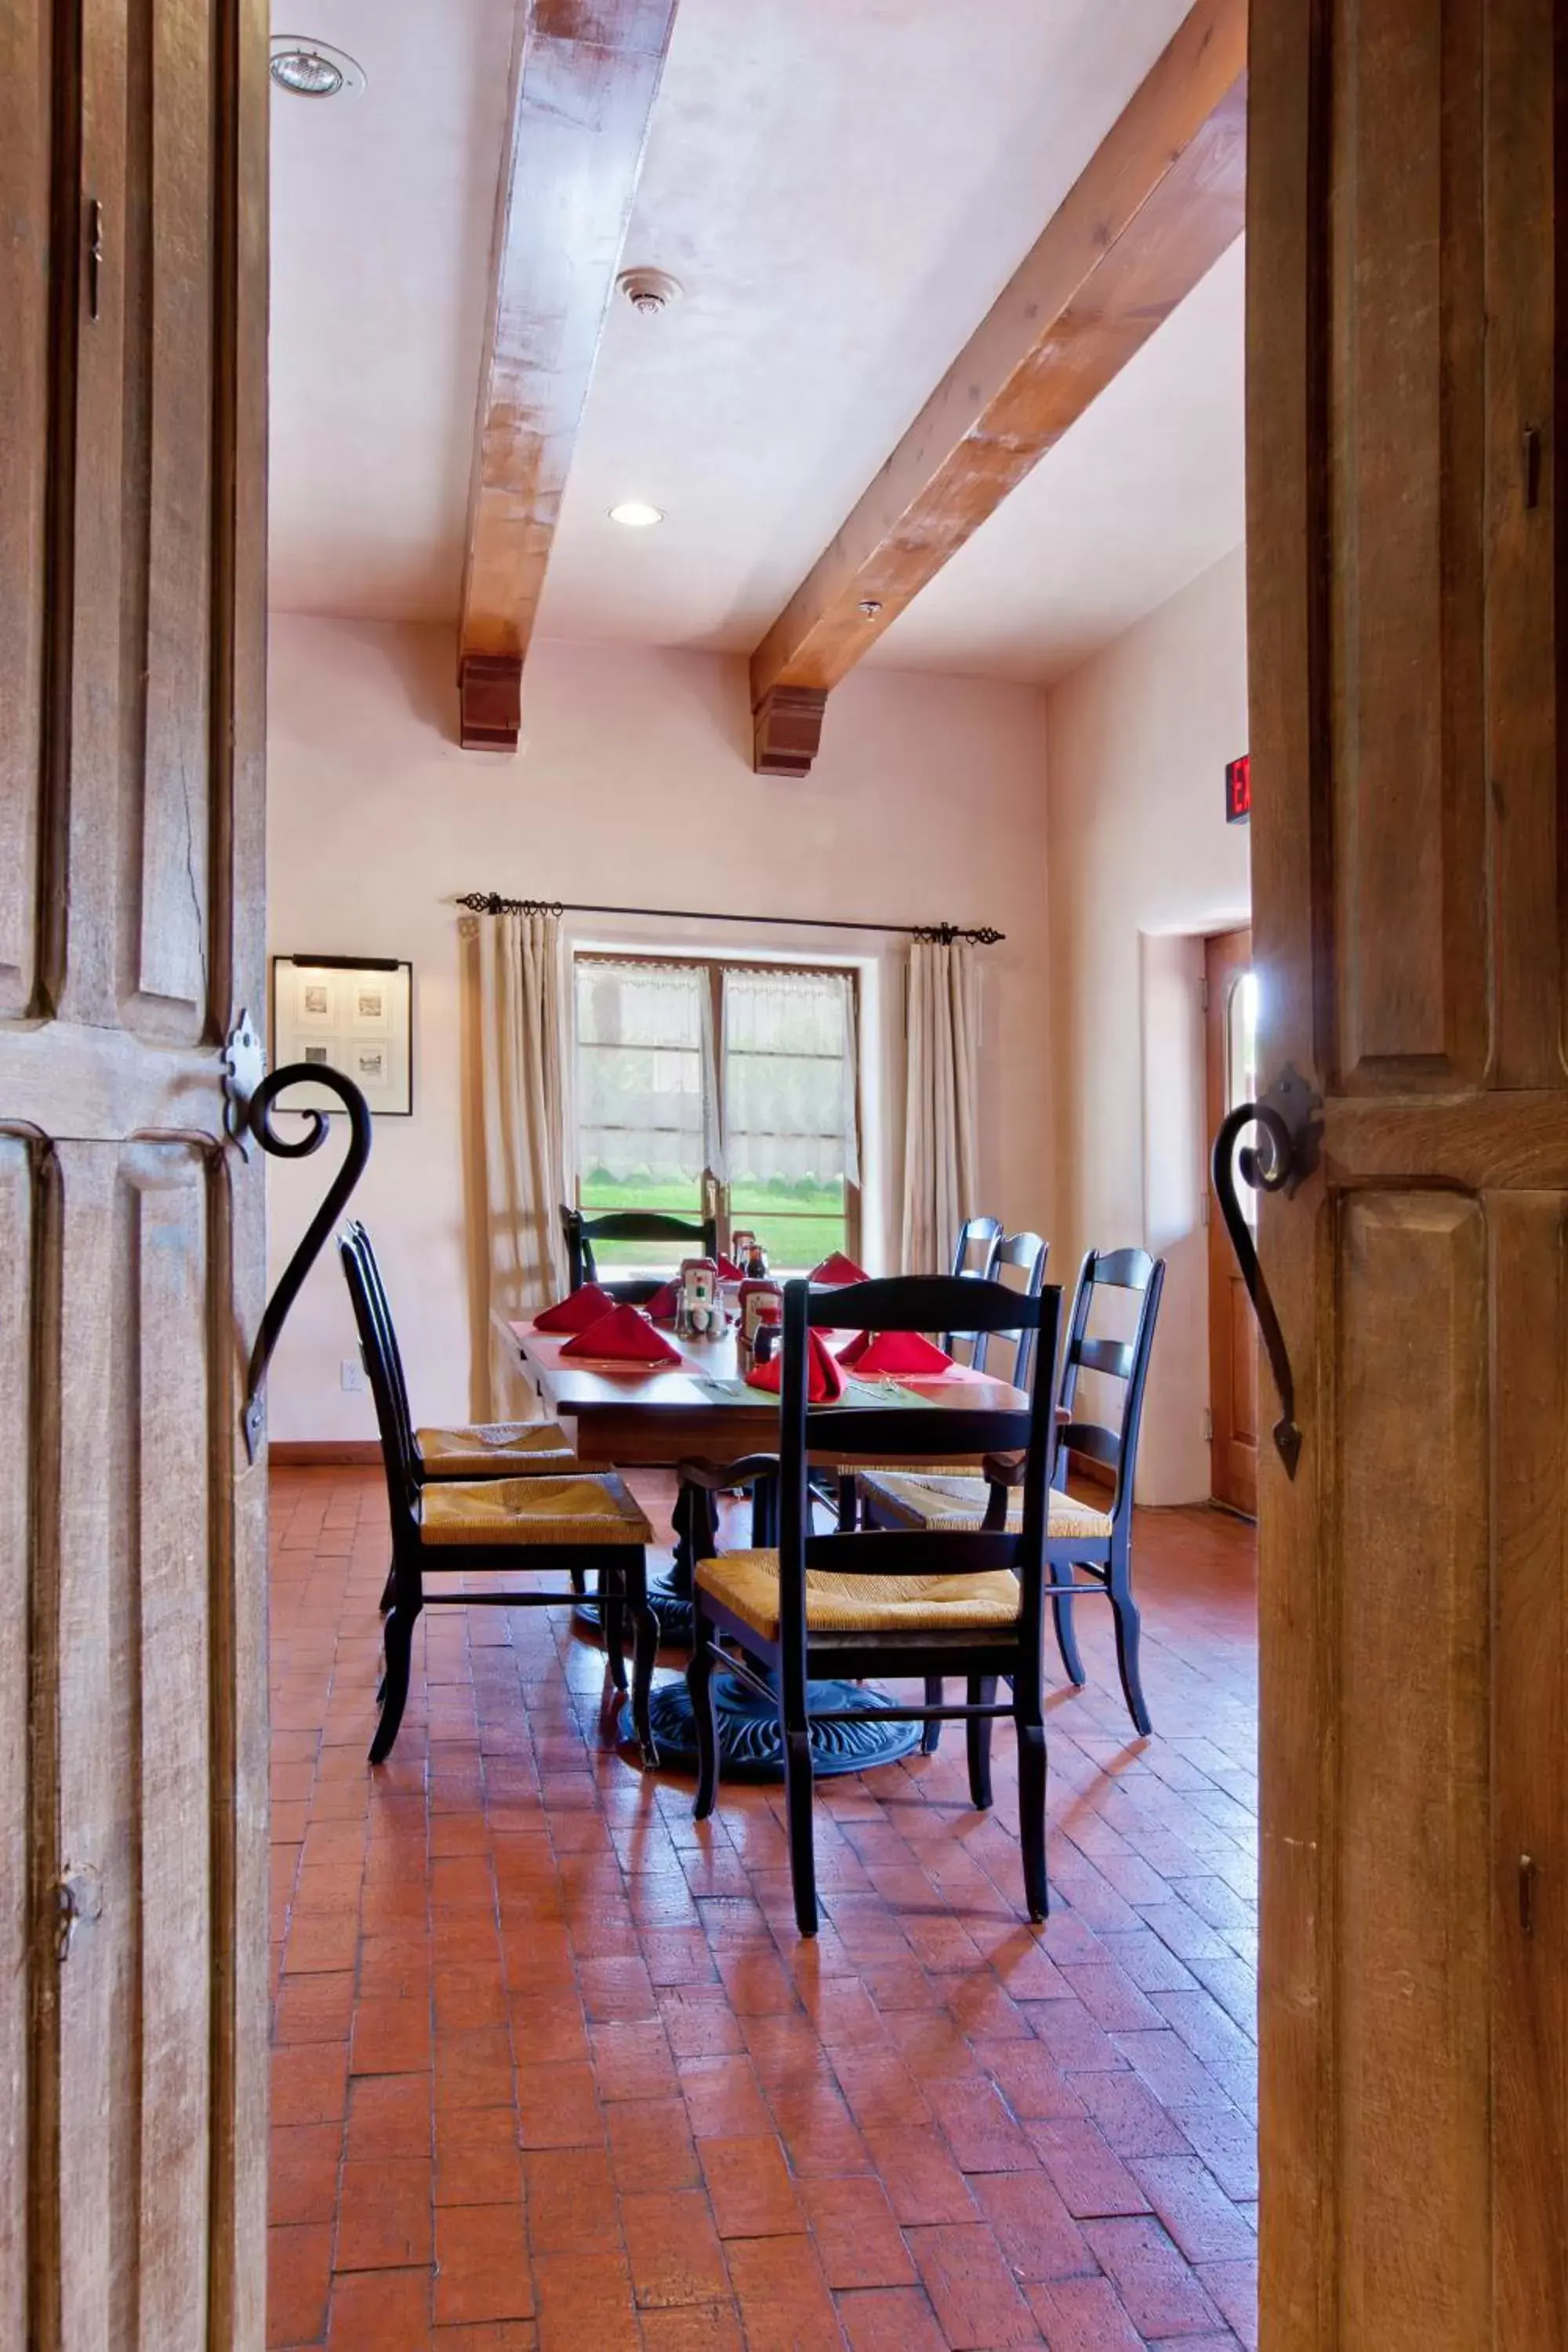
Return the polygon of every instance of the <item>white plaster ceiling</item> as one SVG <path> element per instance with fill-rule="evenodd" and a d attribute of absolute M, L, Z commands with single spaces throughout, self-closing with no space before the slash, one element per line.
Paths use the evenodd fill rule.
<path fill-rule="evenodd" d="M 624 257 L 674 272 L 687 297 L 657 320 L 616 304 L 606 325 L 548 576 L 540 627 L 548 634 L 749 651 L 773 619 L 1014 269 L 1186 11 L 1180 0 L 681 0 Z M 366 68 L 365 93 L 321 104 L 275 96 L 273 110 L 272 600 L 280 609 L 436 620 L 455 614 L 513 0 L 274 0 L 274 26 L 342 47 Z M 1239 251 L 1229 257 L 883 641 L 874 658 L 897 666 L 1047 677 L 1163 599 L 1241 537 Z M 657 530 L 630 533 L 607 520 L 608 506 L 631 497 L 666 509 Z"/>

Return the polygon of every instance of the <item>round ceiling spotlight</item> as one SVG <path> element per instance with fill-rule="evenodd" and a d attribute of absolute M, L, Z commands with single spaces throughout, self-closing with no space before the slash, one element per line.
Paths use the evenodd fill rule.
<path fill-rule="evenodd" d="M 664 520 L 663 510 L 645 501 L 632 499 L 620 502 L 608 510 L 610 519 L 626 527 L 632 529 L 646 529 L 655 526 Z"/>
<path fill-rule="evenodd" d="M 616 280 L 617 289 L 641 316 L 658 316 L 680 299 L 683 290 L 679 281 L 668 273 L 654 268 L 637 267 L 622 271 Z"/>
<path fill-rule="evenodd" d="M 361 93 L 366 85 L 363 70 L 349 55 L 326 44 L 298 36 L 279 35 L 271 39 L 269 70 L 273 84 L 292 95 L 315 100 Z"/>

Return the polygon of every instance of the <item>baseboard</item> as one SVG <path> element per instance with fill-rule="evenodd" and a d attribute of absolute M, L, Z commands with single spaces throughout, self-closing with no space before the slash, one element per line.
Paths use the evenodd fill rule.
<path fill-rule="evenodd" d="M 1113 1488 L 1115 1484 L 1114 1474 L 1109 1466 L 1069 1447 L 1068 1461 L 1070 1474 L 1095 1486 L 1110 1489 Z"/>
<path fill-rule="evenodd" d="M 268 1461 L 275 1467 L 379 1466 L 382 1459 L 379 1443 L 374 1440 L 330 1440 L 322 1441 L 276 1441 L 268 1444 Z"/>

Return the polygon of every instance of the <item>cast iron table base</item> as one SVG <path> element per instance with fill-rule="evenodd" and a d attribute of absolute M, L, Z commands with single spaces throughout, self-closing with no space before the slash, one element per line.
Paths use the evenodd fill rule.
<path fill-rule="evenodd" d="M 648 1579 L 647 1599 L 659 1625 L 658 1648 L 690 1651 L 693 1636 L 693 1612 L 689 1586 L 681 1591 L 678 1571 Z M 596 1597 L 584 1596 L 576 1601 L 574 1612 L 575 1622 L 596 1634 L 601 1631 L 599 1606 Z"/>
<path fill-rule="evenodd" d="M 734 1676 L 719 1671 L 712 1685 L 718 1724 L 721 1777 L 733 1780 L 764 1780 L 783 1779 L 782 1741 L 775 1703 L 763 1698 Z M 898 1720 L 853 1723 L 812 1720 L 811 1737 L 814 1773 L 820 1779 L 852 1773 L 903 1759 L 920 1748 L 923 1725 Z M 697 1745 L 690 1701 L 683 1677 L 654 1685 L 649 1708 L 661 1766 L 696 1771 Z M 825 1708 L 875 1707 L 885 1702 L 876 1691 L 851 1683 L 822 1682 L 810 1685 L 812 1702 Z M 623 1737 L 633 1738 L 629 1708 L 621 1720 Z"/>

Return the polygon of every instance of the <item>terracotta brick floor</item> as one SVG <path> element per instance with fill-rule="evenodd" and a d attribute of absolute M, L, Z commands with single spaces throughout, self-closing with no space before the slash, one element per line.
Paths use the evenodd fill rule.
<path fill-rule="evenodd" d="M 995 1727 L 995 1811 L 969 1807 L 960 1729 L 948 1728 L 939 1756 L 820 1789 L 816 1834 L 825 1926 L 813 1945 L 795 1935 L 778 1790 L 725 1786 L 713 1821 L 692 1825 L 689 1780 L 641 1774 L 599 1736 L 600 1653 L 574 1636 L 564 1611 L 427 1613 L 400 1745 L 379 1776 L 366 1770 L 387 1538 L 377 1475 L 279 1470 L 273 1476 L 273 1843 L 276 1975 L 269 2343 L 353 2352 L 914 2352 L 1047 2345 L 1052 2352 L 1225 2351 L 1255 2345 L 1255 1600 L 1251 1531 L 1205 1510 L 1143 1514 L 1137 1537 L 1153 1740 L 1134 1740 L 1117 1688 L 1105 1604 L 1079 1610 L 1091 1685 L 1050 1704 L 1052 1919 L 1041 1935 L 1023 1916 L 1011 1731 Z M 668 1525 L 668 1482 L 637 1481 L 658 1525 Z"/>

